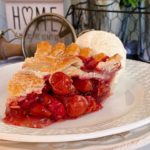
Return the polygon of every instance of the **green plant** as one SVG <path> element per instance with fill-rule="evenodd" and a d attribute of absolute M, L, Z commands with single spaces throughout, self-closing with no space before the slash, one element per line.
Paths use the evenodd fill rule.
<path fill-rule="evenodd" d="M 143 0 L 120 0 L 120 5 L 121 7 L 126 6 L 132 6 L 130 7 L 134 8 L 138 6 L 140 2 L 145 1 Z"/>

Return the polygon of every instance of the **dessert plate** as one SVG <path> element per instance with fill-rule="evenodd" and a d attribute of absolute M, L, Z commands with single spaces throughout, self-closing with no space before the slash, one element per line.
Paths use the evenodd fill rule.
<path fill-rule="evenodd" d="M 52 150 L 131 150 L 141 148 L 148 150 L 147 148 L 148 148 L 150 139 L 150 126 L 148 125 L 138 128 L 122 133 L 108 136 L 94 139 L 90 139 L 81 141 L 65 142 L 51 143 L 32 143 L 18 142 L 10 141 L 0 140 L 0 149 L 5 150 L 33 150 L 33 148 L 37 150 L 45 149 Z M 147 147 L 143 147 L 144 146 L 145 146 Z"/>
<path fill-rule="evenodd" d="M 12 75 L 21 67 L 21 63 L 14 64 L 3 67 L 0 70 L 0 77 L 1 81 L 0 86 L 0 107 L 1 105 L 0 114 L 0 139 L 16 141 L 31 142 L 56 142 L 73 141 L 89 139 L 111 135 L 128 131 L 142 126 L 150 123 L 150 80 L 149 76 L 150 72 L 150 65 L 145 63 L 128 60 L 126 70 L 124 74 L 118 83 L 114 87 L 112 92 L 112 96 L 107 99 L 103 104 L 104 108 L 102 110 L 84 116 L 73 120 L 69 120 L 62 122 L 55 123 L 46 128 L 40 129 L 36 129 L 21 127 L 10 125 L 3 123 L 2 118 L 4 115 L 5 106 L 7 95 L 7 84 Z"/>

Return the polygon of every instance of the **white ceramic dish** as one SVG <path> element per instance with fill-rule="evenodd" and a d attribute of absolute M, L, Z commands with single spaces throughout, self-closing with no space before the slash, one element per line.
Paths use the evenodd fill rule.
<path fill-rule="evenodd" d="M 36 129 L 20 127 L 15 126 L 6 124 L 0 121 L 0 139 L 16 141 L 31 142 L 57 142 L 72 141 L 89 139 L 106 136 L 128 131 L 142 126 L 150 123 L 150 80 L 149 76 L 150 72 L 150 68 L 149 64 L 133 61 L 128 61 L 127 64 L 126 72 L 124 76 L 120 81 L 117 86 L 113 91 L 113 95 L 104 102 L 104 108 L 97 112 L 89 114 L 74 120 L 69 120 L 53 124 L 48 127 L 41 129 Z M 0 68 L 0 77 L 1 81 L 0 86 L 0 104 L 1 108 L 0 113 L 0 117 L 2 118 L 4 114 L 6 98 L 7 96 L 7 83 L 11 76 L 20 68 L 21 64 L 14 64 L 10 65 Z"/>
<path fill-rule="evenodd" d="M 43 149 L 54 150 L 134 150 L 140 148 L 142 148 L 139 150 L 143 150 L 144 149 L 143 146 L 146 146 L 146 150 L 148 150 L 150 142 L 150 126 L 146 125 L 137 129 L 132 130 L 129 132 L 122 133 L 120 134 L 110 135 L 110 136 L 93 139 L 91 139 L 80 141 L 67 142 L 49 143 L 32 143 L 18 142 L 10 141 L 0 140 L 0 149 L 3 150 L 32 150 L 34 149 L 39 150 Z"/>

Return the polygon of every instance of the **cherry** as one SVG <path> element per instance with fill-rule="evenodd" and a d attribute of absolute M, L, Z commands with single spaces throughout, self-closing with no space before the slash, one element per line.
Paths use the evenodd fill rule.
<path fill-rule="evenodd" d="M 47 106 L 49 105 L 47 104 L 49 104 L 53 101 L 55 100 L 52 96 L 46 93 L 43 93 L 41 96 L 41 101 L 42 105 Z"/>
<path fill-rule="evenodd" d="M 101 104 L 97 104 L 95 99 L 91 96 L 86 96 L 86 98 L 88 102 L 88 107 L 86 111 L 87 113 L 99 110 L 101 107 L 102 109 L 102 105 Z"/>
<path fill-rule="evenodd" d="M 53 74 L 49 79 L 49 83 L 51 84 L 53 92 L 56 94 L 61 95 L 66 95 L 72 93 L 74 91 L 74 87 L 73 87 L 71 78 L 65 74 L 61 72 L 57 72 Z"/>
<path fill-rule="evenodd" d="M 49 103 L 48 109 L 52 112 L 52 116 L 55 120 L 59 120 L 64 118 L 66 113 L 64 107 L 61 103 L 58 103 L 58 101 L 53 101 L 50 105 Z"/>
<path fill-rule="evenodd" d="M 64 118 L 66 114 L 66 112 L 64 106 L 60 101 L 55 98 L 51 96 L 48 97 L 50 98 L 48 104 L 47 102 L 48 105 L 47 106 L 48 110 L 52 113 L 52 116 L 54 120 L 59 120 Z"/>
<path fill-rule="evenodd" d="M 28 113 L 20 108 L 15 108 L 7 107 L 5 114 L 6 112 L 6 116 L 13 116 L 14 118 L 18 117 L 16 118 L 22 118 L 27 114 L 25 113 Z"/>
<path fill-rule="evenodd" d="M 41 102 L 43 106 L 44 104 L 45 108 L 46 106 L 48 110 L 52 113 L 52 117 L 56 120 L 62 119 L 65 115 L 65 110 L 63 105 L 59 100 L 48 94 L 44 93 L 41 95 Z"/>
<path fill-rule="evenodd" d="M 110 83 L 107 81 L 105 81 L 101 80 L 103 81 L 94 80 L 92 81 L 93 83 L 94 89 L 93 87 L 94 90 L 92 92 L 92 96 L 98 101 L 96 102 L 100 102 L 107 98 L 109 95 L 110 97 Z"/>
<path fill-rule="evenodd" d="M 66 102 L 65 100 L 66 105 L 65 103 L 67 113 L 69 117 L 74 118 L 75 118 L 84 114 L 85 114 L 88 106 L 88 103 L 85 97 L 83 96 L 77 95 L 73 95 L 75 96 L 70 96 Z"/>
<path fill-rule="evenodd" d="M 99 62 L 94 59 L 91 59 L 86 65 L 86 69 L 90 70 L 94 70 L 96 67 L 98 63 Z"/>
<path fill-rule="evenodd" d="M 39 103 L 38 103 L 34 105 L 30 110 L 31 115 L 38 117 L 50 117 L 51 116 L 51 112 L 49 110 Z"/>
<path fill-rule="evenodd" d="M 21 108 L 25 109 L 29 109 L 32 105 L 33 103 L 37 102 L 39 98 L 37 94 L 35 93 L 30 93 L 32 94 L 28 94 L 26 98 L 23 100 L 19 102 L 18 102 L 21 107 Z"/>
<path fill-rule="evenodd" d="M 110 91 L 110 85 L 106 83 L 102 83 L 100 81 L 97 87 L 97 96 L 100 97 L 101 97 L 108 94 L 106 93 L 109 93 Z"/>
<path fill-rule="evenodd" d="M 76 89 L 81 92 L 86 93 L 84 92 L 89 92 L 93 90 L 92 82 L 88 79 L 83 79 L 75 78 L 73 81 L 73 83 Z"/>
<path fill-rule="evenodd" d="M 84 63 L 84 67 L 80 68 L 86 71 L 94 71 L 95 70 L 97 65 L 99 62 L 97 61 L 92 57 L 86 59 L 82 59 L 83 63 Z"/>

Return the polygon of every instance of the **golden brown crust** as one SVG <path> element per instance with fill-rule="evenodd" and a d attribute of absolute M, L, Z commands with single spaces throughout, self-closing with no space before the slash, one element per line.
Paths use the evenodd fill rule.
<path fill-rule="evenodd" d="M 81 60 L 79 59 L 77 55 L 79 54 L 80 50 L 80 49 L 77 44 L 73 43 L 69 45 L 66 47 L 64 43 L 58 43 L 52 47 L 50 44 L 48 46 L 48 42 L 40 42 L 37 47 L 37 50 L 34 57 L 30 58 L 27 58 L 24 63 L 22 68 L 28 70 L 38 71 L 42 72 L 53 73 L 57 71 L 61 71 L 72 65 L 79 67 L 81 67 L 83 64 Z"/>
<path fill-rule="evenodd" d="M 49 73 L 53 72 L 54 69 L 55 59 L 51 58 L 45 57 L 45 61 L 44 59 L 35 58 L 33 57 L 31 58 L 27 58 L 24 63 L 22 67 L 23 69 L 37 71 L 43 72 L 47 72 Z"/>
<path fill-rule="evenodd" d="M 97 68 L 101 69 L 99 70 L 104 70 L 108 72 L 112 72 L 112 71 L 116 70 L 121 67 L 121 59 L 122 59 L 120 55 L 118 54 L 116 54 L 111 57 L 105 62 L 99 62 L 97 66 Z"/>
<path fill-rule="evenodd" d="M 81 75 L 85 72 L 80 69 L 83 65 L 82 60 L 77 56 L 81 56 L 86 58 L 91 56 L 92 54 L 92 50 L 88 48 L 84 48 L 80 49 L 78 45 L 74 43 L 73 43 L 66 47 L 64 43 L 59 43 L 53 46 L 44 40 L 43 42 L 38 43 L 37 48 L 37 50 L 34 57 L 28 58 L 25 61 L 22 67 L 22 71 L 20 71 L 13 76 L 9 83 L 8 89 L 10 97 L 14 97 L 26 95 L 28 93 L 33 91 L 40 90 L 43 88 L 44 84 L 43 76 L 49 74 L 51 74 L 55 72 L 60 71 L 64 72 L 70 76 L 73 75 Z M 106 62 L 100 63 L 99 63 L 98 67 L 103 68 L 109 67 L 110 64 L 111 64 L 112 67 L 120 62 L 121 58 L 120 55 L 116 54 L 108 59 Z M 100 54 L 93 56 L 97 61 L 99 61 L 106 55 L 104 54 Z M 109 62 L 113 62 L 114 63 L 107 63 Z"/>
<path fill-rule="evenodd" d="M 81 60 L 79 60 L 81 59 L 75 56 L 69 56 L 67 57 L 62 57 L 61 59 L 57 59 L 56 62 L 55 69 L 53 70 L 60 71 L 61 71 L 65 69 L 70 66 L 72 66 L 72 65 L 81 68 L 79 67 L 83 66 L 83 64 Z"/>
<path fill-rule="evenodd" d="M 113 56 L 109 58 L 109 61 L 116 61 L 120 62 L 122 58 L 119 54 L 117 54 L 113 55 Z"/>
<path fill-rule="evenodd" d="M 44 41 L 40 42 L 37 44 L 36 54 L 35 52 L 35 57 L 46 56 L 50 55 L 50 54 L 52 50 L 52 45 L 50 44 L 48 43 L 50 42 Z"/>
<path fill-rule="evenodd" d="M 38 77 L 32 73 L 31 72 L 21 71 L 20 71 L 15 74 L 14 74 L 12 78 L 9 82 L 8 87 L 9 96 L 11 97 L 24 96 L 28 93 L 30 93 L 30 92 L 42 89 L 44 85 L 44 81 L 43 79 Z"/>
<path fill-rule="evenodd" d="M 59 71 L 61 71 L 68 67 L 72 65 L 79 67 L 83 66 L 82 65 L 82 62 L 78 57 L 72 56 L 65 57 L 67 56 L 64 57 L 56 58 L 45 57 L 45 59 L 32 58 L 28 58 L 26 59 L 24 64 L 23 65 L 23 69 L 36 71 L 45 72 L 49 73 L 49 74 Z"/>
<path fill-rule="evenodd" d="M 92 54 L 92 50 L 89 48 L 81 48 L 80 51 L 79 56 L 85 57 L 86 58 L 91 56 Z"/>
<path fill-rule="evenodd" d="M 71 44 L 66 47 L 65 54 L 68 55 L 74 56 L 78 56 L 80 52 L 80 48 L 79 47 L 76 43 L 73 43 Z"/>
<path fill-rule="evenodd" d="M 101 54 L 97 54 L 92 57 L 97 61 L 101 61 L 106 55 L 103 53 L 99 53 Z"/>
<path fill-rule="evenodd" d="M 64 54 L 65 50 L 65 44 L 63 43 L 57 43 L 53 48 L 51 53 L 50 54 L 50 55 L 55 57 L 59 57 Z"/>

